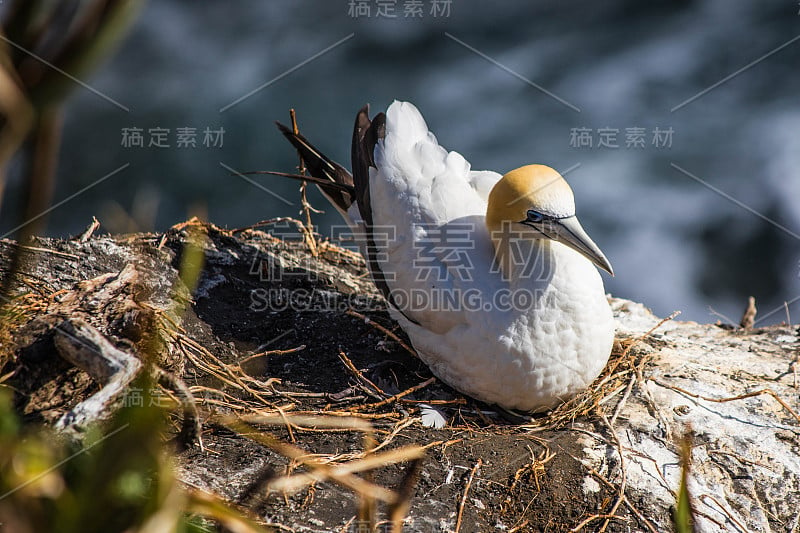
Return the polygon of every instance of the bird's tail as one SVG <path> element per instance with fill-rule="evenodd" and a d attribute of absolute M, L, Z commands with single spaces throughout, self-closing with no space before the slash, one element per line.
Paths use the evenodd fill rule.
<path fill-rule="evenodd" d="M 386 117 L 384 113 L 380 113 L 373 118 L 369 119 L 369 106 L 364 106 L 357 114 L 355 122 L 351 148 L 353 175 L 323 154 L 303 136 L 278 122 L 278 128 L 297 150 L 313 179 L 325 195 L 350 223 L 362 225 L 366 242 L 365 252 L 366 260 L 374 282 L 392 307 L 405 314 L 395 301 L 376 255 L 377 247 L 372 234 L 372 219 L 369 180 L 369 168 L 375 166 L 374 151 L 379 139 L 384 138 Z M 358 214 L 348 211 L 353 203 L 357 204 Z M 299 175 L 279 174 L 285 176 L 302 179 Z M 406 315 L 410 322 L 417 322 Z"/>
<path fill-rule="evenodd" d="M 355 190 L 352 176 L 346 169 L 326 156 L 303 136 L 277 121 L 276 124 L 281 132 L 297 150 L 310 174 L 314 179 L 308 181 L 313 181 L 330 202 L 345 216 L 348 210 L 355 200 Z"/>

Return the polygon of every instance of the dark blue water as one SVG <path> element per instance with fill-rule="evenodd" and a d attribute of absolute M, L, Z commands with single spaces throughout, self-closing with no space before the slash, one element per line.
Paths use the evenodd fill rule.
<path fill-rule="evenodd" d="M 272 125 L 275 119 L 288 120 L 288 107 L 297 108 L 301 129 L 333 158 L 347 164 L 353 113 L 367 101 L 380 111 L 396 98 L 415 102 L 444 146 L 461 152 L 476 167 L 504 171 L 535 161 L 564 171 L 575 192 L 581 221 L 612 262 L 618 275 L 606 284 L 613 294 L 642 301 L 662 316 L 680 308 L 684 318 L 705 321 L 718 319 L 709 308 L 738 321 L 748 295 L 755 295 L 765 324 L 784 320 L 783 302 L 800 297 L 800 4 L 790 1 L 710 0 L 706 1 L 506 2 L 497 5 L 471 0 L 439 2 L 437 16 L 430 14 L 435 0 L 421 0 L 422 17 L 403 17 L 408 1 L 395 2 L 395 19 L 377 13 L 378 3 L 369 1 L 370 16 L 351 17 L 349 1 L 195 2 L 151 1 L 121 51 L 87 82 L 129 112 L 83 88 L 77 88 L 68 111 L 56 202 L 129 162 L 129 166 L 51 213 L 47 232 L 62 236 L 80 232 L 95 214 L 108 230 L 164 229 L 198 210 L 222 226 L 242 226 L 275 216 L 297 215 L 297 184 L 256 177 L 269 193 L 229 174 L 220 164 L 243 170 L 293 170 L 297 158 Z M 5 232 L 16 225 L 16 184 L 13 180 L 0 219 Z M 123 128 L 142 128 L 145 148 L 122 146 Z M 332 208 L 314 218 L 323 234 L 340 221 Z M 204 130 L 224 129 L 223 146 L 205 146 Z M 195 147 L 178 145 L 178 128 L 195 128 Z M 156 127 L 166 131 L 166 148 L 148 147 Z M 795 322 L 800 318 L 800 300 L 788 306 Z M 298 65 L 341 40 L 345 41 L 302 66 Z M 231 107 L 233 102 L 270 81 L 266 86 Z M 327 207 L 315 190 L 311 202 Z"/>

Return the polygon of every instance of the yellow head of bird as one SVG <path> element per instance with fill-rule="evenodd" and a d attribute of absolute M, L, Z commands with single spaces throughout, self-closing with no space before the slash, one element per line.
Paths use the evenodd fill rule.
<path fill-rule="evenodd" d="M 527 211 L 533 209 L 545 215 L 560 217 L 575 215 L 574 197 L 571 189 L 562 176 L 555 170 L 545 165 L 527 165 L 511 171 L 504 175 L 493 188 L 489 196 L 487 212 L 487 225 L 490 230 L 499 229 L 505 223 L 514 223 L 524 221 L 527 217 Z"/>
<path fill-rule="evenodd" d="M 603 253 L 582 228 L 575 215 L 575 205 L 572 190 L 562 176 L 552 168 L 542 165 L 527 165 L 511 171 L 503 176 L 495 185 L 489 195 L 486 217 L 486 224 L 495 245 L 496 252 L 502 258 L 510 236 L 517 235 L 524 238 L 549 239 L 560 242 L 578 252 L 598 266 L 613 275 L 613 269 Z"/>

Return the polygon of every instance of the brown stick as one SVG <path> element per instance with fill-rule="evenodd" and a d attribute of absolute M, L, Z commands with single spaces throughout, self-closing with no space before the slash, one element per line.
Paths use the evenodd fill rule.
<path fill-rule="evenodd" d="M 311 217 L 311 212 L 312 208 L 307 199 L 307 182 L 303 181 L 300 188 L 302 209 L 305 216 L 306 222 L 304 228 L 304 234 L 307 245 L 313 256 L 318 256 L 318 252 L 316 240 L 313 234 L 313 225 Z M 290 114 L 292 129 L 295 135 L 299 135 L 299 129 L 297 123 L 295 110 L 292 107 Z M 298 170 L 301 175 L 306 174 L 306 167 L 302 155 L 299 155 L 299 163 Z"/>
<path fill-rule="evenodd" d="M 84 243 L 88 241 L 97 229 L 99 229 L 101 225 L 97 218 L 93 216 L 92 221 L 86 229 L 78 238 L 78 242 Z"/>
<path fill-rule="evenodd" d="M 755 303 L 755 299 L 752 295 L 748 299 L 748 303 L 746 308 L 740 321 L 740 327 L 744 329 L 750 329 L 754 326 L 757 309 Z"/>
<path fill-rule="evenodd" d="M 340 350 L 339 357 L 347 369 L 353 373 L 358 380 L 372 388 L 375 393 L 384 398 L 388 396 L 384 391 L 360 372 L 344 352 Z"/>
<path fill-rule="evenodd" d="M 800 416 L 782 399 L 775 392 L 768 388 L 766 388 L 732 397 L 722 398 L 713 398 L 704 396 L 694 393 L 682 388 L 664 383 L 658 380 L 653 379 L 652 381 L 661 387 L 668 388 L 694 398 L 717 403 L 723 403 L 745 399 L 766 394 L 771 396 L 785 409 L 789 412 L 794 419 L 800 422 Z"/>
<path fill-rule="evenodd" d="M 459 532 L 461 525 L 465 506 L 469 490 L 470 490 L 475 474 L 482 464 L 482 460 L 480 458 L 473 467 L 471 471 L 464 490 L 459 506 L 455 528 L 455 533 Z"/>
<path fill-rule="evenodd" d="M 367 481 L 344 470 L 319 462 L 302 449 L 287 443 L 283 443 L 274 437 L 266 433 L 255 431 L 248 425 L 233 417 L 222 421 L 223 425 L 243 436 L 266 446 L 289 459 L 308 467 L 311 471 L 305 474 L 297 474 L 307 477 L 309 482 L 315 480 L 329 480 L 337 483 L 359 494 L 366 492 L 372 496 L 390 504 L 397 502 L 397 494 L 393 491 Z"/>
<path fill-rule="evenodd" d="M 579 459 L 562 448 L 561 450 L 589 472 L 593 476 L 604 484 L 608 488 L 613 490 L 617 487 L 593 468 L 585 464 Z M 632 503 L 623 495 L 623 500 L 627 507 L 648 530 L 652 533 L 657 533 L 656 529 Z M 596 514 L 589 517 L 578 525 L 570 530 L 572 532 L 577 532 L 591 522 L 598 519 L 607 517 L 603 515 Z"/>
<path fill-rule="evenodd" d="M 383 406 L 396 401 L 433 383 L 436 381 L 436 377 L 432 377 L 427 380 L 381 401 L 376 403 L 356 407 L 355 410 L 359 410 L 382 407 Z"/>
<path fill-rule="evenodd" d="M 346 314 L 363 320 L 391 338 L 412 355 L 417 358 L 419 357 L 415 350 L 409 346 L 395 334 L 380 324 L 374 321 L 362 314 L 352 310 L 347 310 Z"/>
<path fill-rule="evenodd" d="M 253 354 L 243 359 L 238 362 L 238 366 L 241 367 L 241 365 L 246 363 L 257 358 L 273 355 L 284 355 L 298 352 L 306 349 L 306 345 L 301 345 L 294 348 L 265 351 Z"/>
<path fill-rule="evenodd" d="M 616 518 L 616 514 L 620 506 L 626 498 L 625 493 L 627 482 L 627 478 L 626 465 L 621 443 L 612 425 L 604 415 L 602 419 L 607 426 L 614 441 L 620 461 L 619 465 L 621 478 L 618 490 L 618 498 L 605 518 L 599 532 L 604 533 L 611 522 L 612 518 Z"/>

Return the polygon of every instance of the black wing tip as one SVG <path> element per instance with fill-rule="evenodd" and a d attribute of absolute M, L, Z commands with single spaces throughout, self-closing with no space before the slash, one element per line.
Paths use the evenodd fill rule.
<path fill-rule="evenodd" d="M 276 120 L 275 123 L 279 130 L 285 135 L 294 135 L 294 133 L 292 129 L 286 126 L 279 121 Z"/>

